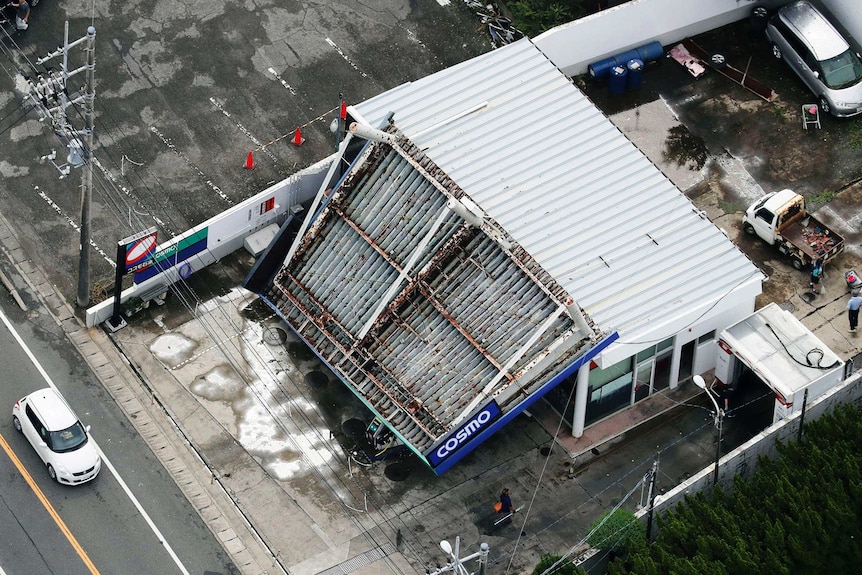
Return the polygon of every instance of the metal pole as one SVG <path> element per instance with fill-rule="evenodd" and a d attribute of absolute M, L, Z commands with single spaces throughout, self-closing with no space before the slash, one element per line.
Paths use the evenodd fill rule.
<path fill-rule="evenodd" d="M 799 425 L 797 440 L 798 442 L 802 441 L 804 422 L 806 411 L 808 395 L 809 391 L 807 387 L 804 392 L 803 401 L 800 418 Z"/>
<path fill-rule="evenodd" d="M 337 120 L 337 126 L 335 136 L 335 150 L 337 151 L 342 140 L 345 129 L 344 122 L 345 124 L 345 119 L 341 115 L 341 107 L 344 103 L 343 94 L 339 92 L 339 110 Z"/>
<path fill-rule="evenodd" d="M 488 557 L 489 553 L 489 545 L 484 542 L 480 545 L 479 568 L 479 575 L 485 575 L 485 571 Z"/>
<path fill-rule="evenodd" d="M 715 468 L 713 478 L 713 488 L 717 487 L 719 471 L 719 464 L 721 453 L 722 430 L 723 410 L 718 409 L 716 416 L 717 420 L 718 436 L 716 447 Z"/>
<path fill-rule="evenodd" d="M 651 473 L 649 489 L 649 506 L 647 519 L 646 534 L 647 542 L 651 541 L 655 495 L 656 491 L 655 486 L 657 474 L 658 463 L 658 459 L 655 459 Z"/>
<path fill-rule="evenodd" d="M 463 558 L 459 557 L 460 549 L 460 537 L 457 536 L 454 550 L 447 541 L 441 541 L 441 547 L 449 556 L 446 565 L 441 567 L 438 562 L 437 568 L 433 571 L 426 569 L 426 574 L 431 575 L 440 575 L 451 572 L 457 575 L 472 575 L 464 565 L 465 563 L 478 558 L 479 568 L 479 575 L 485 575 L 485 571 L 489 552 L 489 545 L 484 542 L 480 544 L 480 550 Z"/>
<path fill-rule="evenodd" d="M 712 392 L 708 389 L 700 376 L 695 376 L 695 378 L 701 378 L 694 383 L 704 390 L 712 402 L 715 409 L 715 418 L 714 420 L 718 430 L 718 437 L 716 445 L 716 449 L 715 466 L 713 478 L 713 489 L 717 485 L 720 455 L 721 451 L 722 427 L 722 420 L 725 412 L 722 410 Z"/>
<path fill-rule="evenodd" d="M 112 316 L 109 320 L 109 324 L 114 328 L 118 328 L 123 321 L 121 315 L 121 303 L 122 285 L 125 265 L 126 245 L 122 242 L 118 242 L 116 262 L 116 271 L 115 278 L 113 311 Z"/>
<path fill-rule="evenodd" d="M 92 190 L 92 160 L 94 117 L 94 72 L 95 68 L 94 47 L 96 29 L 91 25 L 87 31 L 87 42 L 86 91 L 83 103 L 85 121 L 83 155 L 84 162 L 82 174 L 80 243 L 79 272 L 77 298 L 78 307 L 86 307 L 89 303 L 89 288 L 90 209 Z"/>

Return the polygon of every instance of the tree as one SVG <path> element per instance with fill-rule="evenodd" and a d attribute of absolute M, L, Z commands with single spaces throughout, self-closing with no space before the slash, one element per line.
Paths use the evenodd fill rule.
<path fill-rule="evenodd" d="M 717 490 L 708 495 L 702 492 L 685 498 L 674 510 L 658 516 L 659 533 L 652 545 L 630 546 L 626 556 L 616 560 L 609 567 L 610 575 L 635 574 L 652 575 L 662 573 L 710 575 L 724 573 L 743 575 L 785 575 L 858 572 L 858 558 L 862 556 L 862 411 L 850 405 L 844 405 L 806 425 L 806 441 L 777 444 L 777 460 L 762 458 L 750 482 L 735 477 L 733 493 L 729 495 Z"/>

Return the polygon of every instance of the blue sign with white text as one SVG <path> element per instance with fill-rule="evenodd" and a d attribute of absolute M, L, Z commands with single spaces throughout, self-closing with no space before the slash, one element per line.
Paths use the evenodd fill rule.
<path fill-rule="evenodd" d="M 447 437 L 439 443 L 426 455 L 432 467 L 437 467 L 446 459 L 458 451 L 498 417 L 501 412 L 495 400 L 487 404 Z"/>

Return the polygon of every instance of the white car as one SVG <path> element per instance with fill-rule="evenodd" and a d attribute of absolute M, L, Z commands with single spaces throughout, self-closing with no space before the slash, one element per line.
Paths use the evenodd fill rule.
<path fill-rule="evenodd" d="M 101 467 L 101 459 L 95 446 L 88 433 L 90 428 L 83 426 L 68 404 L 57 392 L 50 388 L 45 388 L 29 394 L 16 402 L 12 411 L 14 427 L 26 437 L 46 466 L 50 477 L 61 484 L 73 485 L 85 483 L 95 478 Z"/>

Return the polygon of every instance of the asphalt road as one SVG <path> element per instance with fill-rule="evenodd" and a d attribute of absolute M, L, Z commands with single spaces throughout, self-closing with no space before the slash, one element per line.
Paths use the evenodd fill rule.
<path fill-rule="evenodd" d="M 80 573 L 227 574 L 238 572 L 217 541 L 144 442 L 140 438 L 65 338 L 39 313 L 25 314 L 16 308 L 10 309 L 5 297 L 0 325 L 0 354 L 4 360 L 0 398 L 5 423 L 0 429 L 4 449 L 0 456 L 0 468 L 4 479 L 0 483 L 0 523 L 3 527 L 0 548 L 0 572 L 16 575 L 53 573 L 71 575 Z M 88 484 L 70 487 L 51 482 L 40 459 L 23 436 L 15 432 L 11 424 L 11 408 L 15 400 L 32 391 L 49 385 L 34 360 L 69 401 L 103 452 L 103 467 L 98 477 Z M 11 325 L 29 350 L 29 355 L 10 329 Z M 19 461 L 23 470 L 13 463 L 13 457 Z"/>

